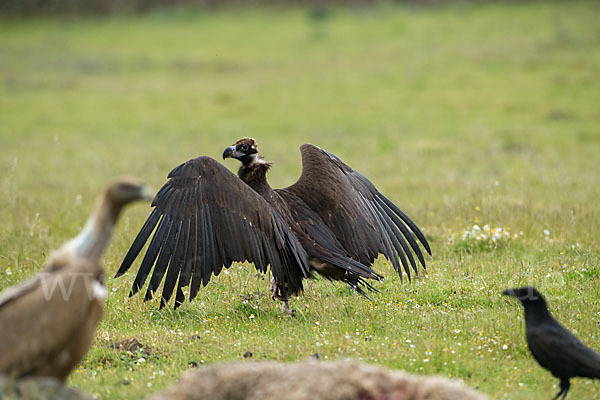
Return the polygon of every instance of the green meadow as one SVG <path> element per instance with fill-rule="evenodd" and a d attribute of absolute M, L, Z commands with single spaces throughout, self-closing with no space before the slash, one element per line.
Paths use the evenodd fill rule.
<path fill-rule="evenodd" d="M 136 204 L 125 211 L 104 258 L 109 293 L 104 316 L 91 349 L 67 384 L 103 399 L 139 399 L 170 385 L 194 363 L 204 365 L 242 359 L 247 351 L 257 360 L 297 361 L 318 353 L 322 361 L 349 358 L 417 374 L 435 374 L 458 379 L 496 399 L 550 399 L 558 390 L 557 380 L 536 364 L 525 345 L 523 313 L 516 301 L 500 295 L 507 286 L 534 285 L 544 293 L 556 318 L 595 350 L 600 345 L 600 6 L 592 2 L 467 3 L 430 7 L 390 6 L 319 10 L 299 8 L 227 8 L 216 10 L 172 10 L 136 16 L 69 18 L 0 19 L 0 290 L 41 271 L 49 253 L 81 230 L 105 181 L 121 173 L 137 176 L 158 190 L 172 168 L 198 154 L 220 159 L 223 149 L 244 136 L 255 137 L 265 158 L 274 164 L 269 176 L 272 187 L 284 187 L 296 181 L 301 169 L 299 145 L 308 142 L 329 150 L 366 176 L 420 226 L 433 247 L 426 271 L 410 281 L 398 277 L 383 258 L 373 268 L 387 277 L 368 301 L 341 284 L 318 279 L 306 282 L 304 295 L 291 300 L 297 317 L 284 317 L 267 293 L 270 276 L 258 276 L 252 265 L 239 263 L 212 280 L 193 301 L 175 310 L 128 295 L 136 270 L 118 279 L 112 278 L 148 213 L 149 204 Z M 600 383 L 575 378 L 569 399 L 600 399 Z M 134 338 L 144 347 L 116 348 L 115 343 Z M 229 159 L 224 163 L 234 172 L 239 163 Z"/>

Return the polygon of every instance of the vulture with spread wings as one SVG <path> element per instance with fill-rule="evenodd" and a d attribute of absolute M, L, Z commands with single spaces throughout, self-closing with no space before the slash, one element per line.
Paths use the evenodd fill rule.
<path fill-rule="evenodd" d="M 418 240 L 430 255 L 429 244 L 417 226 L 400 208 L 378 191 L 371 182 L 332 154 L 313 145 L 301 145 L 302 174 L 296 183 L 284 189 L 272 189 L 265 178 L 271 165 L 258 155 L 256 140 L 244 138 L 224 150 L 223 159 L 231 157 L 242 162 L 237 177 L 215 159 L 203 156 L 192 159 L 175 168 L 168 176 L 168 180 L 154 198 L 152 211 L 127 253 L 116 276 L 120 276 L 128 270 L 150 236 L 154 232 L 135 278 L 130 295 L 140 291 L 154 266 L 145 297 L 150 300 L 164 277 L 161 308 L 169 301 L 176 287 L 175 308 L 185 300 L 184 287 L 190 286 L 190 301 L 197 295 L 199 288 L 234 262 L 250 261 L 263 273 L 270 266 L 273 276 L 270 288 L 273 298 L 283 301 L 283 312 L 291 313 L 287 299 L 303 290 L 303 280 L 316 272 L 328 279 L 344 281 L 359 293 L 365 295 L 365 288 L 375 290 L 366 280 L 383 278 L 370 268 L 379 254 L 383 254 L 402 277 L 402 268 L 410 279 L 411 267 L 418 274 L 416 258 L 424 268 L 425 262 Z"/>

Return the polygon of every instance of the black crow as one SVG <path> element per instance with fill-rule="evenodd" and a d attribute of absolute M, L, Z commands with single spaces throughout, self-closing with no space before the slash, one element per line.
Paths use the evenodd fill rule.
<path fill-rule="evenodd" d="M 528 345 L 531 352 L 534 357 L 542 367 L 548 370 L 556 377 L 560 379 L 560 390 L 552 400 L 556 400 L 560 395 L 564 400 L 570 387 L 570 377 L 584 377 L 594 379 L 600 379 L 600 354 L 586 346 L 556 321 L 548 310 L 544 297 L 534 287 L 523 287 L 519 288 L 507 289 L 502 294 L 516 298 L 523 304 L 525 313 L 526 335 Z"/>
<path fill-rule="evenodd" d="M 302 281 L 316 272 L 328 279 L 344 281 L 360 294 L 365 294 L 363 288 L 374 289 L 366 280 L 382 278 L 370 268 L 377 256 L 383 253 L 402 277 L 402 268 L 410 279 L 411 268 L 418 273 L 414 255 L 425 268 L 425 262 L 418 240 L 431 255 L 429 244 L 414 222 L 367 179 L 344 163 L 336 156 L 313 145 L 301 145 L 302 174 L 296 183 L 284 189 L 272 189 L 265 176 L 272 165 L 258 155 L 258 147 L 254 139 L 244 138 L 224 150 L 223 158 L 235 158 L 241 162 L 237 177 L 214 159 L 204 156 L 193 159 L 175 168 L 169 175 L 169 179 L 156 196 L 152 204 L 154 208 L 126 255 L 116 276 L 120 276 L 128 270 L 150 236 L 157 227 L 140 266 L 132 288 L 131 295 L 140 290 L 154 266 L 145 299 L 151 299 L 166 274 L 161 300 L 161 308 L 168 302 L 177 283 L 176 308 L 186 299 L 181 288 L 191 285 L 190 300 L 196 296 L 201 284 L 206 285 L 213 274 L 217 275 L 235 261 L 251 261 L 261 273 L 269 266 L 274 276 L 271 285 L 272 297 L 282 301 L 284 311 L 291 313 L 288 304 L 289 297 L 302 291 Z"/>

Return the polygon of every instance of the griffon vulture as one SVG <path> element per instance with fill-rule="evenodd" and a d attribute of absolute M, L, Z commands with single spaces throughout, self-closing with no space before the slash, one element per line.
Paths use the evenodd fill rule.
<path fill-rule="evenodd" d="M 272 297 L 283 302 L 283 312 L 293 313 L 288 304 L 289 297 L 302 291 L 304 279 L 316 272 L 328 279 L 343 281 L 365 296 L 364 288 L 375 290 L 366 279 L 382 279 L 370 267 L 381 252 L 390 261 L 401 277 L 403 269 L 410 279 L 411 269 L 419 273 L 413 252 L 425 268 L 425 261 L 417 239 L 431 255 L 427 240 L 413 221 L 391 201 L 378 191 L 369 180 L 351 168 L 334 155 L 313 145 L 301 145 L 302 174 L 296 183 L 284 189 L 272 189 L 265 178 L 271 166 L 258 153 L 257 142 L 245 137 L 224 150 L 223 158 L 235 158 L 241 162 L 237 177 L 214 159 L 204 156 L 191 159 L 172 170 L 165 185 L 159 190 L 152 203 L 153 209 L 127 253 L 115 277 L 121 276 L 128 270 L 150 236 L 154 232 L 133 283 L 130 296 L 139 291 L 154 268 L 144 299 L 150 300 L 165 275 L 160 308 L 169 301 L 176 286 L 175 309 L 186 299 L 182 288 L 191 285 L 189 299 L 195 298 L 201 286 L 234 262 L 249 261 L 261 272 L 265 272 L 269 264 L 274 277 L 270 288 Z"/>
<path fill-rule="evenodd" d="M 98 322 L 103 312 L 102 300 L 106 295 L 103 270 L 100 261 L 102 255 L 107 246 L 117 219 L 123 207 L 132 201 L 152 198 L 146 186 L 131 178 L 122 177 L 107 186 L 100 197 L 94 212 L 79 235 L 69 241 L 49 257 L 45 270 L 32 278 L 0 294 L 0 375 L 4 374 L 17 378 L 28 376 L 39 376 L 52 377 L 64 381 L 89 348 Z"/>

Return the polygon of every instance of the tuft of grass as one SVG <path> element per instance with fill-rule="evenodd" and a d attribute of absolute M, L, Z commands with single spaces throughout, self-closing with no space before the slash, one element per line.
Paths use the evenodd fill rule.
<path fill-rule="evenodd" d="M 109 293 L 105 315 L 92 348 L 68 383 L 100 398 L 137 399 L 172 384 L 191 366 L 241 359 L 250 351 L 253 359 L 300 360 L 317 353 L 326 360 L 348 357 L 417 374 L 438 374 L 461 380 L 495 398 L 545 399 L 556 392 L 557 381 L 535 363 L 526 349 L 522 312 L 516 303 L 499 296 L 505 287 L 532 284 L 548 296 L 552 313 L 587 344 L 600 350 L 599 228 L 600 167 L 599 144 L 600 59 L 598 9 L 594 2 L 470 4 L 420 8 L 385 6 L 361 10 L 328 8 L 326 15 L 303 9 L 227 9 L 209 12 L 168 12 L 102 19 L 3 19 L 0 25 L 0 205 L 0 289 L 13 285 L 40 270 L 49 252 L 77 233 L 84 223 L 100 189 L 108 179 L 123 172 L 139 176 L 158 189 L 174 166 L 201 153 L 218 158 L 224 148 L 243 136 L 255 136 L 265 157 L 275 165 L 268 178 L 275 188 L 293 183 L 301 171 L 298 145 L 309 141 L 334 153 L 366 176 L 413 218 L 429 238 L 434 253 L 424 273 L 402 282 L 385 260 L 379 260 L 374 268 L 387 277 L 369 302 L 342 285 L 319 279 L 307 283 L 304 295 L 291 301 L 297 317 L 284 317 L 266 293 L 270 277 L 258 277 L 250 264 L 235 264 L 202 289 L 196 300 L 175 310 L 127 296 L 135 274 L 112 278 L 149 210 L 144 204 L 126 210 L 104 259 Z M 492 241 L 463 236 L 463 232 L 487 225 L 519 235 Z M 573 398 L 600 398 L 600 384 L 576 379 L 571 390 Z M 149 352 L 148 356 L 110 346 L 133 337 Z"/>

